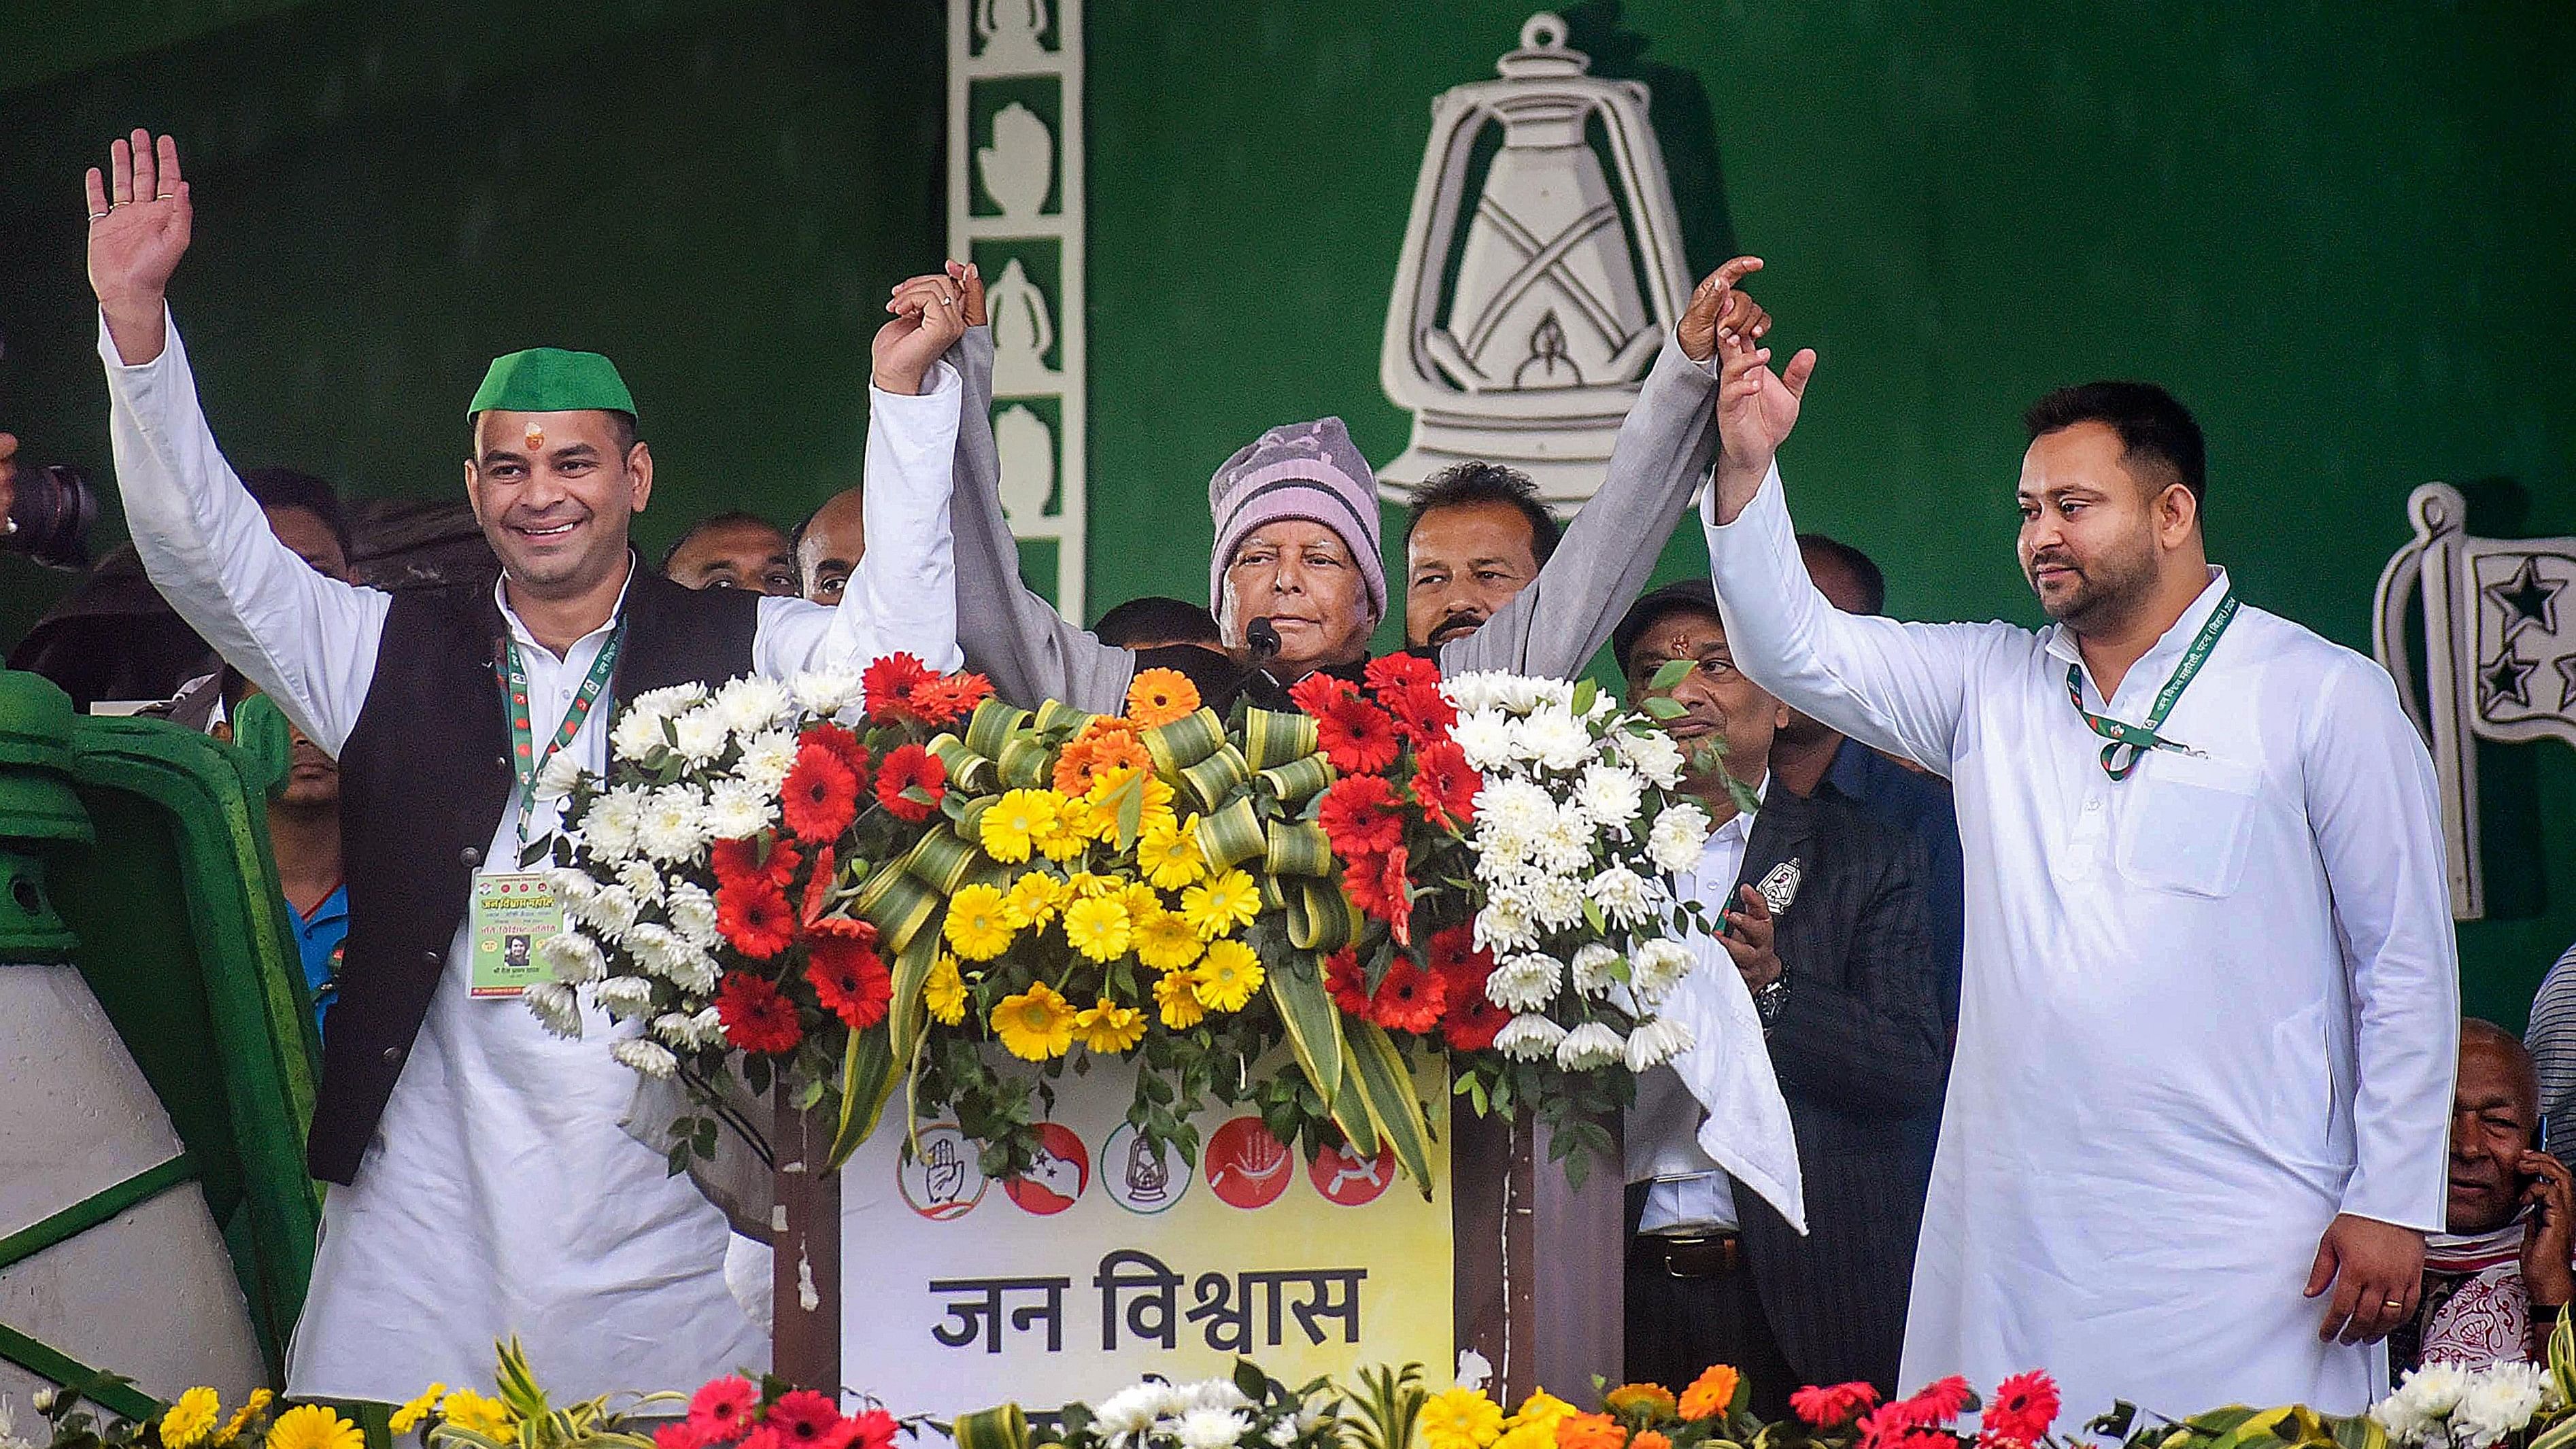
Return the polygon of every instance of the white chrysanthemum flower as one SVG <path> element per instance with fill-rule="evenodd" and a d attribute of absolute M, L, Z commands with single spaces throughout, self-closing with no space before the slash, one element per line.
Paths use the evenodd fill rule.
<path fill-rule="evenodd" d="M 1285 1449 L 1295 1442 L 1301 1430 L 1297 1417 L 1283 1417 L 1273 1423 L 1264 1436 L 1267 1442 L 1276 1449 Z"/>
<path fill-rule="evenodd" d="M 547 802 L 562 799 L 570 794 L 582 776 L 583 768 L 578 757 L 570 750 L 558 750 L 549 756 L 538 772 L 532 792 L 534 801 Z"/>
<path fill-rule="evenodd" d="M 1525 1014 L 1517 1016 L 1503 1027 L 1495 1039 L 1495 1047 L 1505 1055 L 1518 1060 L 1537 1061 L 1549 1058 L 1567 1034 L 1563 1027 L 1542 1014 Z"/>
<path fill-rule="evenodd" d="M 795 761 L 798 741 L 793 733 L 782 729 L 766 731 L 745 742 L 734 774 L 759 797 L 776 797 Z"/>
<path fill-rule="evenodd" d="M 727 778 L 715 782 L 708 791 L 707 818 L 714 839 L 745 839 L 774 824 L 777 795 L 776 789 L 764 791 L 752 781 L 741 778 Z"/>
<path fill-rule="evenodd" d="M 536 955 L 557 980 L 570 985 L 580 985 L 599 981 L 605 973 L 606 963 L 598 944 L 578 932 L 565 931 L 547 935 L 536 944 Z"/>
<path fill-rule="evenodd" d="M 1185 1408 L 1208 1409 L 1227 1411 L 1249 1408 L 1252 1403 L 1231 1379 L 1219 1377 L 1196 1381 L 1179 1389 Z"/>
<path fill-rule="evenodd" d="M 594 1001 L 615 1021 L 623 1021 L 649 1011 L 653 1003 L 653 988 L 651 982 L 639 976 L 615 976 L 598 983 L 594 991 Z"/>
<path fill-rule="evenodd" d="M 658 1080 L 669 1079 L 678 1067 L 676 1057 L 668 1048 L 648 1038 L 636 1037 L 622 1039 L 612 1044 L 610 1054 L 614 1060 L 641 1075 Z"/>
<path fill-rule="evenodd" d="M 1461 716 L 1496 706 L 1500 700 L 1490 684 L 1491 674 L 1485 670 L 1445 676 L 1439 685 L 1442 693 Z"/>
<path fill-rule="evenodd" d="M 609 885 L 599 889 L 578 912 L 578 918 L 606 941 L 621 941 L 637 922 L 642 906 L 633 893 L 621 885 Z"/>
<path fill-rule="evenodd" d="M 541 873 L 547 887 L 559 902 L 569 911 L 577 912 L 582 905 L 596 897 L 598 886 L 586 872 L 572 867 L 547 867 Z"/>
<path fill-rule="evenodd" d="M 756 674 L 733 678 L 717 691 L 711 706 L 734 736 L 748 738 L 769 729 L 788 713 L 791 703 L 789 687 L 776 680 Z"/>
<path fill-rule="evenodd" d="M 616 759 L 650 766 L 669 746 L 669 739 L 665 731 L 666 717 L 630 707 L 619 714 L 611 733 L 611 748 Z"/>
<path fill-rule="evenodd" d="M 672 1047 L 684 1050 L 694 1050 L 700 1046 L 694 1030 L 694 1016 L 681 1012 L 666 1012 L 654 1017 L 649 1029 L 653 1037 Z"/>
<path fill-rule="evenodd" d="M 705 765 L 720 756 L 731 742 L 732 736 L 725 717 L 717 705 L 710 703 L 680 716 L 673 725 L 674 747 L 683 759 L 694 765 Z"/>
<path fill-rule="evenodd" d="M 646 793 L 640 786 L 622 785 L 608 790 L 595 801 L 583 817 L 582 828 L 591 858 L 602 863 L 615 863 L 635 853 Z"/>
<path fill-rule="evenodd" d="M 1681 802 L 1667 806 L 1657 817 L 1648 835 L 1648 851 L 1655 864 L 1667 873 L 1677 874 L 1695 868 L 1704 851 L 1712 828 L 1709 814 L 1694 802 Z"/>
<path fill-rule="evenodd" d="M 1528 715 L 1512 727 L 1514 751 L 1518 757 L 1558 771 L 1575 769 L 1595 753 L 1598 743 L 1582 723 L 1560 708 L 1549 707 Z"/>
<path fill-rule="evenodd" d="M 1625 1052 L 1626 1065 L 1631 1074 L 1642 1073 L 1668 1061 L 1695 1045 L 1694 1035 L 1686 1024 L 1668 1017 L 1656 1017 L 1641 1023 L 1629 1036 Z"/>
<path fill-rule="evenodd" d="M 1572 983 L 1576 990 L 1588 996 L 1601 997 L 1620 982 L 1615 968 L 1621 963 L 1620 953 L 1602 942 L 1590 942 L 1578 949 L 1569 963 Z"/>
<path fill-rule="evenodd" d="M 862 702 L 862 677 L 858 671 L 847 669 L 825 669 L 799 672 L 789 684 L 788 691 L 796 708 L 806 714 L 828 718 Z"/>
<path fill-rule="evenodd" d="M 1514 748 L 1515 736 L 1511 720 L 1499 709 L 1481 708 L 1470 713 L 1463 712 L 1451 732 L 1452 742 L 1458 745 L 1471 767 L 1488 774 L 1509 767 L 1515 760 Z"/>
<path fill-rule="evenodd" d="M 1606 1024 L 1596 1021 L 1582 1023 L 1571 1030 L 1556 1046 L 1555 1059 L 1560 1069 L 1571 1072 L 1586 1071 L 1624 1061 L 1626 1043 L 1618 1032 Z"/>
<path fill-rule="evenodd" d="M 1677 941 L 1657 938 L 1637 943 L 1630 952 L 1630 988 L 1639 1001 L 1650 1005 L 1663 999 L 1687 974 L 1693 963 L 1689 949 Z"/>
<path fill-rule="evenodd" d="M 2373 1407 L 2370 1414 L 2400 1443 L 2425 1444 L 2447 1439 L 2446 1422 L 2472 1384 L 2470 1373 L 2456 1364 L 2431 1363 L 2409 1372 L 2396 1392 Z"/>
<path fill-rule="evenodd" d="M 668 977 L 675 960 L 696 949 L 665 924 L 643 920 L 628 931 L 621 943 L 639 967 L 650 974 Z"/>
<path fill-rule="evenodd" d="M 1551 819 L 1535 836 L 1533 857 L 1544 871 L 1561 875 L 1589 874 L 1598 837 L 1589 815 L 1579 805 L 1569 802 L 1555 808 Z"/>
<path fill-rule="evenodd" d="M 1249 1420 L 1238 1411 L 1210 1408 L 1193 1408 L 1181 1415 L 1171 1432 L 1180 1449 L 1232 1449 L 1249 1427 Z"/>
<path fill-rule="evenodd" d="M 1178 1395 L 1169 1384 L 1158 1381 L 1144 1381 L 1122 1388 L 1094 1408 L 1094 1428 L 1116 1442 L 1144 1433 L 1161 1419 L 1178 1411 L 1180 1407 Z"/>
<path fill-rule="evenodd" d="M 1595 824 L 1604 830 L 1623 830 L 1636 817 L 1642 808 L 1644 781 L 1640 774 L 1624 766 L 1595 762 L 1585 767 L 1575 787 L 1574 797 Z"/>
<path fill-rule="evenodd" d="M 1583 920 L 1584 893 L 1579 879 L 1570 876 L 1546 875 L 1534 879 L 1526 890 L 1531 913 L 1540 925 L 1551 930 L 1568 929 Z"/>
<path fill-rule="evenodd" d="M 1489 780 L 1480 787 L 1475 800 L 1477 823 L 1476 847 L 1480 854 L 1509 858 L 1526 854 L 1532 841 L 1555 820 L 1555 803 L 1544 788 L 1527 779 L 1506 776 Z"/>
<path fill-rule="evenodd" d="M 641 714 L 658 718 L 675 718 L 706 698 L 709 692 L 705 684 L 694 680 L 646 691 L 635 698 L 627 708 L 627 714 Z"/>
<path fill-rule="evenodd" d="M 1590 897 L 1613 923 L 1622 927 L 1634 927 L 1650 919 L 1660 904 L 1659 894 L 1646 879 L 1624 865 L 1612 865 L 1593 876 L 1587 888 Z"/>
<path fill-rule="evenodd" d="M 703 1047 L 717 1045 L 724 1040 L 720 1013 L 711 1004 L 700 1009 L 693 1018 L 693 1028 L 698 1044 Z"/>
<path fill-rule="evenodd" d="M 1561 978 L 1561 966 L 1555 959 L 1542 953 L 1529 952 L 1504 957 L 1489 974 L 1485 984 L 1485 993 L 1490 1002 L 1516 1013 L 1529 1013 L 1543 1010 L 1557 995 Z"/>
<path fill-rule="evenodd" d="M 623 886 L 641 902 L 657 905 L 663 901 L 664 884 L 661 874 L 650 862 L 642 859 L 628 859 L 617 866 L 615 873 L 617 883 Z"/>
<path fill-rule="evenodd" d="M 561 1039 L 578 1039 L 582 1036 L 583 1024 L 577 995 L 573 988 L 558 981 L 539 981 L 528 986 L 522 993 L 521 1000 L 549 1033 Z"/>
<path fill-rule="evenodd" d="M 654 791 L 644 808 L 637 835 L 638 846 L 646 856 L 664 863 L 687 862 L 704 849 L 712 839 L 704 795 L 692 785 L 671 785 Z"/>
<path fill-rule="evenodd" d="M 711 950 L 722 941 L 713 895 L 695 882 L 679 881 L 669 886 L 665 906 L 672 929 L 692 945 Z"/>
<path fill-rule="evenodd" d="M 1622 729 L 1611 731 L 1609 738 L 1613 749 L 1622 760 L 1660 788 L 1671 789 L 1679 782 L 1685 765 L 1684 755 L 1672 737 L 1660 728 L 1650 728 L 1642 731 Z"/>
<path fill-rule="evenodd" d="M 1474 919 L 1473 940 L 1476 948 L 1497 951 L 1520 949 L 1535 945 L 1537 941 L 1535 924 L 1527 905 L 1516 893 L 1506 891 L 1493 893 Z"/>
<path fill-rule="evenodd" d="M 2449 1417 L 2448 1426 L 2453 1443 L 2461 1449 L 2483 1449 L 2526 1427 L 2541 1408 L 2553 1384 L 2548 1370 L 2542 1365 L 2518 1362 L 2500 1362 L 2477 1371 Z"/>

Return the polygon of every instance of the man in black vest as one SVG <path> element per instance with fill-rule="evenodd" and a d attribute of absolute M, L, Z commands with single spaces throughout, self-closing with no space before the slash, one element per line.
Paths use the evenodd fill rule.
<path fill-rule="evenodd" d="M 739 591 L 692 592 L 641 567 L 628 542 L 630 516 L 649 502 L 653 467 L 627 387 L 604 356 L 539 348 L 497 360 L 473 404 L 466 493 L 504 571 L 495 589 L 385 593 L 321 577 L 278 542 L 214 444 L 163 296 L 190 237 L 190 201 L 173 140 L 138 131 L 88 176 L 89 272 L 100 303 L 114 451 L 132 536 L 155 585 L 187 621 L 341 764 L 351 928 L 310 1137 L 311 1170 L 332 1183 L 311 1289 L 288 1363 L 295 1396 L 402 1401 L 431 1381 L 482 1383 L 495 1337 L 519 1334 L 558 1392 L 577 1398 L 640 1384 L 686 1384 L 766 1358 L 764 1341 L 723 1286 L 724 1217 L 619 1125 L 633 1079 L 610 1055 L 615 1032 L 548 981 L 527 988 L 530 1002 L 497 999 L 470 960 L 472 903 L 556 825 L 552 794 L 531 789 L 548 758 L 604 769 L 612 710 L 642 692 L 680 683 L 814 670 L 854 673 L 876 655 L 907 650 L 938 670 L 957 666 L 948 501 L 961 383 L 939 357 L 962 330 L 954 285 L 932 278 L 899 290 L 874 345 L 866 471 L 872 552 L 837 609 Z M 556 1037 L 526 1007 L 542 1000 L 575 1033 Z"/>

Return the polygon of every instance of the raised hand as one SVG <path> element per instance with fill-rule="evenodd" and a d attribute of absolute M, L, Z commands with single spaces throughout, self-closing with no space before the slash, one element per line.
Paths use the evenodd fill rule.
<path fill-rule="evenodd" d="M 931 368 L 965 330 L 962 286 L 945 272 L 907 279 L 894 288 L 886 309 L 895 316 L 877 332 L 872 347 L 872 381 L 886 392 L 907 395 L 917 394 Z"/>
<path fill-rule="evenodd" d="M 1725 358 L 1716 406 L 1721 446 L 1715 476 L 1715 519 L 1720 525 L 1731 523 L 1752 500 L 1769 470 L 1777 449 L 1796 425 L 1804 390 L 1818 360 L 1812 349 L 1801 349 L 1779 375 L 1768 367 L 1771 351 L 1738 334 L 1719 339 Z"/>
<path fill-rule="evenodd" d="M 1699 283 L 1676 326 L 1676 338 L 1686 355 L 1703 364 L 1716 355 L 1721 338 L 1729 334 L 1758 340 L 1771 327 L 1768 315 L 1751 297 L 1738 289 L 1743 278 L 1762 269 L 1764 262 L 1759 257 L 1741 256 L 1727 262 Z"/>
<path fill-rule="evenodd" d="M 946 263 L 946 274 L 959 284 L 962 292 L 960 308 L 966 327 L 985 326 L 989 321 L 985 297 L 985 287 L 976 263 L 952 261 Z"/>
<path fill-rule="evenodd" d="M 2529 1180 L 2521 1201 L 2534 1210 L 2528 1215 L 2521 1258 L 2524 1284 L 2530 1303 L 2535 1307 L 2564 1309 L 2576 1295 L 2576 1222 L 2576 1185 L 2571 1185 L 2569 1169 L 2552 1155 L 2529 1150 L 2517 1161 L 2516 1172 Z"/>
<path fill-rule="evenodd" d="M 127 365 L 140 365 L 158 356 L 165 344 L 163 307 L 168 282 L 190 242 L 193 209 L 174 137 L 139 130 L 112 143 L 109 168 L 87 170 L 85 181 L 88 217 L 87 269 L 112 338 Z"/>

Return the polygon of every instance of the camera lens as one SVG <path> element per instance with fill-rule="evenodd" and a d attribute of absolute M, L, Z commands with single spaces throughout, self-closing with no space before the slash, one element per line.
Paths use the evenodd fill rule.
<path fill-rule="evenodd" d="M 15 494 L 7 515 L 13 527 L 0 541 L 0 547 L 23 553 L 39 564 L 66 570 L 85 569 L 91 561 L 86 536 L 97 516 L 97 499 L 83 471 L 68 465 L 52 465 L 41 469 L 18 469 Z"/>

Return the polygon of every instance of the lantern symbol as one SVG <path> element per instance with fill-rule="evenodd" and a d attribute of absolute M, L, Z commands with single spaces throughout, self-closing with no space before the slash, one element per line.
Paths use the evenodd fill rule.
<path fill-rule="evenodd" d="M 1459 85 L 1433 100 L 1433 128 L 1416 188 L 1384 334 L 1380 379 L 1389 398 L 1416 414 L 1411 447 L 1377 474 L 1391 498 L 1443 466 L 1471 458 L 1495 461 L 1529 472 L 1551 505 L 1568 512 L 1597 488 L 1617 433 L 1662 340 L 1680 315 L 1689 287 L 1674 204 L 1641 83 L 1590 77 L 1588 56 L 1567 47 L 1563 19 L 1541 11 L 1523 25 L 1520 46 L 1497 61 L 1499 79 Z M 1467 192 L 1481 139 L 1500 133 L 1475 195 Z"/>

